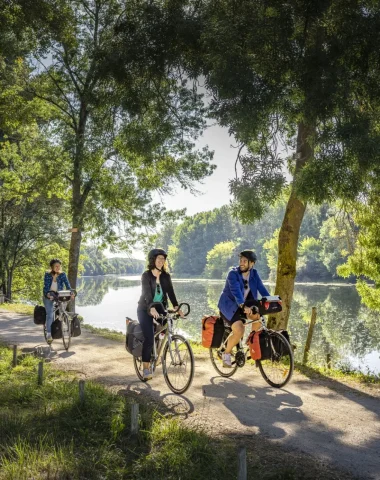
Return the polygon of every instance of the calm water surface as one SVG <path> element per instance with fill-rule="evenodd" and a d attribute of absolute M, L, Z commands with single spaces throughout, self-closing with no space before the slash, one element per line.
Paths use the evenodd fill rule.
<path fill-rule="evenodd" d="M 318 314 L 310 356 L 311 361 L 322 365 L 326 363 L 327 354 L 331 354 L 334 366 L 352 368 L 366 372 L 380 373 L 380 343 L 379 314 L 372 312 L 363 306 L 354 286 L 348 285 L 301 284 L 296 285 L 289 325 L 291 340 L 298 346 L 295 352 L 297 361 L 302 358 L 312 306 L 316 306 Z M 123 277 L 108 276 L 104 277 L 84 277 L 79 281 L 78 292 L 77 311 L 83 316 L 85 322 L 96 327 L 107 328 L 125 332 L 125 316 L 136 318 L 137 302 L 141 292 L 140 277 Z M 191 306 L 191 313 L 187 319 L 177 322 L 178 328 L 191 339 L 199 340 L 202 315 L 214 313 L 224 282 L 220 281 L 186 280 L 173 280 L 178 301 L 187 301 Z"/>

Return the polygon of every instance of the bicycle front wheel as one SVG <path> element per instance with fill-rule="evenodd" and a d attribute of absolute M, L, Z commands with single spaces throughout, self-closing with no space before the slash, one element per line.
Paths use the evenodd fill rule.
<path fill-rule="evenodd" d="M 288 383 L 292 376 L 294 368 L 294 360 L 292 348 L 284 336 L 278 332 L 268 332 L 270 345 L 272 353 L 271 354 L 271 359 L 259 360 L 257 362 L 261 375 L 268 384 L 276 388 L 280 388 L 284 386 Z"/>
<path fill-rule="evenodd" d="M 71 339 L 71 323 L 67 315 L 63 314 L 61 320 L 62 338 L 64 347 L 67 351 L 69 350 Z"/>
<path fill-rule="evenodd" d="M 192 382 L 194 374 L 194 356 L 190 345 L 186 339 L 179 335 L 173 335 L 169 344 L 169 340 L 165 346 L 163 353 L 163 372 L 166 383 L 173 393 L 180 394 L 184 393 L 190 386 Z"/>
<path fill-rule="evenodd" d="M 237 346 L 233 347 L 231 352 L 232 368 L 226 367 L 223 366 L 222 354 L 224 353 L 225 347 L 225 343 L 229 335 L 229 332 L 225 332 L 223 337 L 223 341 L 221 347 L 217 348 L 210 348 L 209 351 L 211 362 L 217 373 L 223 377 L 231 377 L 237 370 L 238 366 L 235 360 L 235 356 L 237 352 Z"/>

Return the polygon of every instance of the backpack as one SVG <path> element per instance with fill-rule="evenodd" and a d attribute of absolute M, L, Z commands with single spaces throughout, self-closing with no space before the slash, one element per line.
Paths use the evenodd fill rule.
<path fill-rule="evenodd" d="M 81 327 L 79 319 L 77 314 L 75 314 L 71 322 L 71 336 L 73 337 L 77 337 L 81 335 Z"/>
<path fill-rule="evenodd" d="M 44 325 L 46 322 L 46 310 L 44 306 L 36 305 L 34 309 L 33 320 L 34 318 L 34 323 L 37 325 Z"/>
<path fill-rule="evenodd" d="M 143 345 L 145 338 L 142 331 L 141 326 L 138 321 L 131 320 L 127 325 L 126 342 L 125 346 L 127 351 L 131 354 L 136 357 L 140 357 L 142 355 L 142 351 Z"/>
<path fill-rule="evenodd" d="M 262 360 L 271 359 L 272 355 L 272 350 L 269 339 L 269 335 L 266 331 L 262 330 L 258 332 L 251 332 L 247 340 L 247 344 L 249 347 L 250 352 L 250 356 L 252 360 Z"/>
<path fill-rule="evenodd" d="M 224 329 L 224 323 L 221 317 L 217 316 L 204 316 L 202 319 L 202 346 L 206 348 L 218 348 L 221 344 L 223 339 Z"/>
<path fill-rule="evenodd" d="M 51 327 L 51 334 L 53 339 L 61 339 L 62 337 L 62 325 L 60 320 L 56 319 L 55 319 L 52 324 Z"/>

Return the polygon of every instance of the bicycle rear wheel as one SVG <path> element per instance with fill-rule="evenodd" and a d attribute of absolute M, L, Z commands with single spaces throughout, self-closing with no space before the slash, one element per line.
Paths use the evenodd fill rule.
<path fill-rule="evenodd" d="M 179 335 L 172 335 L 170 344 L 167 342 L 164 348 L 163 357 L 163 372 L 166 383 L 173 393 L 180 394 L 184 393 L 190 386 L 192 382 L 194 374 L 194 356 L 190 345 L 186 339 Z"/>
<path fill-rule="evenodd" d="M 235 361 L 235 356 L 237 352 L 237 346 L 233 347 L 231 352 L 232 368 L 228 368 L 223 366 L 222 355 L 225 349 L 224 345 L 227 338 L 230 332 L 226 331 L 223 336 L 222 346 L 218 348 L 210 348 L 209 351 L 211 362 L 217 373 L 223 377 L 231 377 L 236 371 L 238 367 L 237 363 Z"/>
<path fill-rule="evenodd" d="M 63 314 L 61 320 L 62 337 L 64 348 L 68 351 L 70 346 L 71 338 L 71 324 L 70 319 L 69 319 L 67 314 Z"/>
<path fill-rule="evenodd" d="M 143 365 L 142 358 L 140 355 L 139 357 L 133 356 L 133 364 L 137 375 L 140 380 L 145 382 L 144 378 L 143 377 Z"/>
<path fill-rule="evenodd" d="M 294 366 L 294 360 L 292 348 L 284 336 L 278 332 L 269 331 L 269 340 L 272 352 L 271 359 L 259 360 L 257 362 L 261 375 L 268 384 L 276 388 L 280 388 L 286 385 L 292 377 Z"/>

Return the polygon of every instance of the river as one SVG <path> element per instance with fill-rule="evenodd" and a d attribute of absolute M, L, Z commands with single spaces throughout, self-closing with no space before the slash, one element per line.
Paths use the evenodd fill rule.
<path fill-rule="evenodd" d="M 354 285 L 342 284 L 325 284 L 310 283 L 296 284 L 289 324 L 291 342 L 296 345 L 295 355 L 297 360 L 302 359 L 312 307 L 317 306 L 317 322 L 314 333 L 309 359 L 320 365 L 326 365 L 327 355 L 331 355 L 333 367 L 345 370 L 359 370 L 363 372 L 380 374 L 380 330 L 379 325 L 380 315 L 371 311 L 362 305 Z M 140 277 L 127 277 L 105 276 L 103 277 L 82 277 L 78 285 L 77 312 L 84 317 L 84 322 L 93 326 L 125 332 L 125 316 L 136 318 L 137 301 L 141 292 Z M 173 280 L 178 301 L 187 301 L 191 306 L 191 313 L 187 319 L 178 322 L 178 329 L 194 340 L 200 340 L 202 315 L 214 313 L 224 282 L 220 280 Z M 270 292 L 273 286 L 268 285 Z"/>

